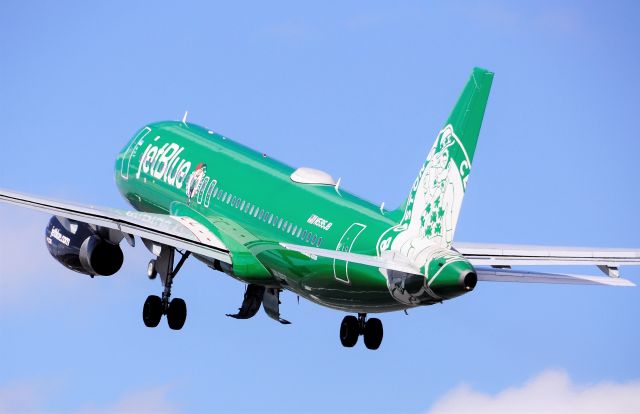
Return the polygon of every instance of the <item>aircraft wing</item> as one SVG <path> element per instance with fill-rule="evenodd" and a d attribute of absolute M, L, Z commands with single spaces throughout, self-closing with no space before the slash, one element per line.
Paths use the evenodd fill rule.
<path fill-rule="evenodd" d="M 231 264 L 231 260 L 229 250 L 222 241 L 204 226 L 196 221 L 188 217 L 173 215 L 157 214 L 90 206 L 60 201 L 13 192 L 5 190 L 0 190 L 0 200 L 10 204 L 21 206 L 82 222 L 118 231 L 126 235 L 133 235 L 155 242 L 171 246 L 177 249 L 183 249 L 199 255 Z"/>

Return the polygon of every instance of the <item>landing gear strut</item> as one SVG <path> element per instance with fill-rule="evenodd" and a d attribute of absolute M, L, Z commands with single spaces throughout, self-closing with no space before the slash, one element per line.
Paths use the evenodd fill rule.
<path fill-rule="evenodd" d="M 161 298 L 155 295 L 148 296 L 143 307 L 143 318 L 144 324 L 148 327 L 156 327 L 159 323 L 163 315 L 166 315 L 169 327 L 174 330 L 180 330 L 186 321 L 187 311 L 185 300 L 178 298 L 170 299 L 173 280 L 190 254 L 188 251 L 184 253 L 178 252 L 181 256 L 175 268 L 173 267 L 175 248 L 167 246 L 162 246 L 157 259 L 150 261 L 147 272 L 150 279 L 154 279 L 159 273 L 164 289 Z"/>
<path fill-rule="evenodd" d="M 366 347 L 373 350 L 378 349 L 383 339 L 383 327 L 381 321 L 377 318 L 371 318 L 367 320 L 365 313 L 359 313 L 357 318 L 352 315 L 345 316 L 340 327 L 340 339 L 343 346 L 348 347 L 353 347 L 357 342 L 360 335 L 364 336 L 364 342 Z"/>

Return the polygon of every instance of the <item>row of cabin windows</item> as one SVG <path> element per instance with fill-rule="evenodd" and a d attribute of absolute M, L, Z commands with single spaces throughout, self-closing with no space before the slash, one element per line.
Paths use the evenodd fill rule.
<path fill-rule="evenodd" d="M 277 228 L 288 234 L 300 239 L 302 241 L 320 248 L 323 238 L 283 218 L 273 214 L 225 191 L 216 186 L 218 180 L 212 180 L 205 194 L 205 189 L 209 183 L 209 177 L 205 177 L 198 185 L 196 201 L 199 205 L 203 203 L 206 208 L 210 205 L 211 198 L 214 198 L 243 212 Z"/>

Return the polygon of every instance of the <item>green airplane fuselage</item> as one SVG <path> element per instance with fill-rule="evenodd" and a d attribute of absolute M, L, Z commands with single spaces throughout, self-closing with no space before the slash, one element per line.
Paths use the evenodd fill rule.
<path fill-rule="evenodd" d="M 222 269 L 239 280 L 287 289 L 314 302 L 337 309 L 361 312 L 383 312 L 404 309 L 412 306 L 394 299 L 385 275 L 375 267 L 299 253 L 281 248 L 279 242 L 375 256 L 381 236 L 402 219 L 403 210 L 381 212 L 380 207 L 355 196 L 329 183 L 315 184 L 295 182 L 290 178 L 295 169 L 200 126 L 181 122 L 159 122 L 143 127 L 131 140 L 119 155 L 115 167 L 116 182 L 121 193 L 136 210 L 194 218 L 221 239 L 231 250 L 233 269 Z M 459 265 L 448 267 L 448 274 L 441 275 L 431 288 L 436 297 L 414 304 L 426 305 L 463 294 L 458 288 Z M 221 270 L 219 265 L 199 256 L 209 266 Z"/>
<path fill-rule="evenodd" d="M 287 290 L 320 305 L 352 313 L 344 317 L 340 326 L 341 345 L 352 348 L 362 335 L 367 349 L 378 349 L 383 337 L 382 321 L 366 314 L 395 311 L 442 302 L 473 291 L 478 281 L 614 285 L 633 286 L 631 281 L 618 278 L 618 265 L 640 264 L 640 251 L 634 250 L 453 243 L 493 79 L 493 72 L 475 67 L 448 117 L 440 129 L 401 207 L 391 212 L 347 192 L 327 173 L 309 168 L 293 168 L 208 129 L 182 120 L 152 123 L 141 128 L 117 156 L 114 172 L 118 189 L 136 211 L 82 205 L 0 190 L 0 201 L 53 214 L 45 231 L 46 248 L 56 261 L 75 272 L 91 276 L 112 276 L 122 267 L 124 256 L 121 246 L 123 240 L 133 247 L 136 236 L 153 255 L 147 267 L 148 278 L 162 281 L 162 297 L 150 294 L 144 302 L 142 317 L 146 327 L 156 327 L 164 316 L 173 331 L 183 328 L 187 314 L 186 301 L 172 295 L 173 279 L 190 256 L 248 285 L 238 313 L 226 315 L 240 320 L 254 317 L 261 306 L 269 317 L 286 325 L 279 308 L 281 291 Z M 519 271 L 511 265 L 597 265 L 608 277 Z"/>

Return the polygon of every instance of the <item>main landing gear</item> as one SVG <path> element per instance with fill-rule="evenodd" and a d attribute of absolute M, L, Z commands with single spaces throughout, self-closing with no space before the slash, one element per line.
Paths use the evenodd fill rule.
<path fill-rule="evenodd" d="M 365 313 L 359 313 L 357 318 L 352 315 L 345 316 L 340 327 L 340 338 L 341 342 L 344 347 L 353 347 L 357 342 L 360 335 L 364 336 L 364 342 L 366 347 L 373 350 L 378 349 L 383 339 L 383 327 L 381 321 L 377 318 L 371 318 L 367 320 Z"/>
<path fill-rule="evenodd" d="M 155 295 L 148 296 L 143 307 L 143 318 L 144 324 L 148 327 L 156 327 L 159 323 L 163 315 L 166 315 L 169 327 L 174 330 L 180 330 L 186 321 L 187 311 L 185 300 L 178 298 L 170 299 L 173 280 L 190 254 L 189 252 L 182 253 L 178 252 L 181 256 L 177 266 L 173 267 L 175 249 L 171 247 L 163 245 L 157 258 L 149 262 L 147 274 L 150 279 L 155 279 L 158 274 L 160 275 L 164 288 L 161 298 Z"/>

